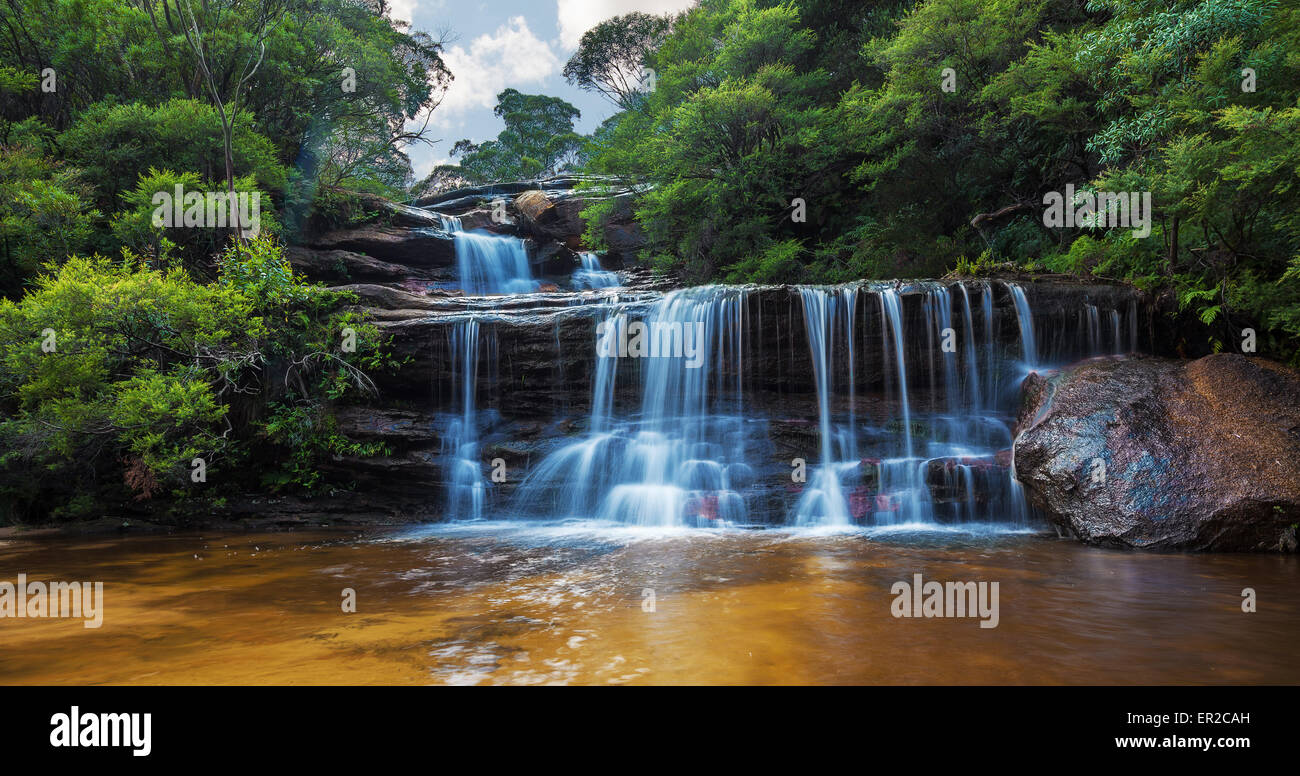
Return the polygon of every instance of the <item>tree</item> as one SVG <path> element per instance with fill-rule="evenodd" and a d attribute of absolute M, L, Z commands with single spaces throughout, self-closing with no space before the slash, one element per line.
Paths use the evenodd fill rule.
<path fill-rule="evenodd" d="M 239 111 L 241 92 L 256 73 L 264 58 L 266 49 L 265 41 L 283 15 L 284 9 L 279 0 L 261 0 L 256 6 L 251 25 L 239 36 L 230 56 L 232 61 L 242 61 L 234 78 L 228 95 L 223 95 L 213 71 L 222 64 L 205 40 L 203 30 L 189 0 L 185 0 L 185 9 L 190 18 L 182 26 L 186 40 L 192 50 L 214 105 L 220 114 L 224 154 L 226 188 L 232 196 L 235 192 L 235 180 L 233 146 L 233 127 Z M 242 239 L 238 217 L 232 209 L 231 228 L 237 239 Z M 215 2 L 210 9 L 206 2 L 203 9 L 219 17 L 222 11 L 221 4 Z"/>
<path fill-rule="evenodd" d="M 562 99 L 543 95 L 529 95 L 507 88 L 498 95 L 494 113 L 505 121 L 505 128 L 495 140 L 477 144 L 467 139 L 458 141 L 451 149 L 451 155 L 461 157 L 460 167 L 468 180 L 479 182 L 525 179 L 557 173 L 572 163 L 581 146 L 582 138 L 573 131 L 573 121 L 581 115 L 578 109 Z"/>
<path fill-rule="evenodd" d="M 133 189 L 140 177 L 153 167 L 193 173 L 208 181 L 225 182 L 227 157 L 220 118 L 214 107 L 196 100 L 174 99 L 155 106 L 137 103 L 117 104 L 110 101 L 89 106 L 74 125 L 58 137 L 65 156 L 84 171 L 85 178 L 96 186 L 96 204 L 106 213 L 113 213 L 123 205 L 122 194 Z M 254 175 L 263 189 L 279 193 L 287 184 L 287 172 L 278 162 L 274 144 L 255 130 L 253 117 L 243 112 L 232 121 L 229 157 L 235 176 Z"/>
<path fill-rule="evenodd" d="M 865 3 L 848 0 L 700 0 L 642 60 L 657 71 L 657 87 L 603 123 L 586 144 L 586 169 L 642 191 L 634 212 L 649 241 L 641 256 L 690 280 L 839 281 L 868 277 L 926 276 L 1013 264 L 1128 281 L 1151 291 L 1170 291 L 1189 319 L 1205 326 L 1200 341 L 1179 343 L 1188 354 L 1230 346 L 1246 326 L 1259 330 L 1261 346 L 1300 362 L 1300 225 L 1293 202 L 1300 183 L 1296 106 L 1300 96 L 1300 11 L 1275 0 L 1173 0 L 1161 3 L 1120 0 L 935 0 Z M 1148 237 L 1095 221 L 1050 228 L 1043 219 L 1043 197 L 1067 188 L 1149 193 L 1154 213 Z M 584 210 L 591 236 L 611 208 L 599 201 Z M 806 222 L 790 218 L 795 198 L 807 204 Z"/>
<path fill-rule="evenodd" d="M 582 35 L 578 49 L 565 65 L 563 75 L 569 83 L 604 96 L 624 110 L 632 107 L 643 88 L 642 70 L 646 57 L 660 45 L 671 29 L 672 17 L 633 12 L 604 21 Z"/>

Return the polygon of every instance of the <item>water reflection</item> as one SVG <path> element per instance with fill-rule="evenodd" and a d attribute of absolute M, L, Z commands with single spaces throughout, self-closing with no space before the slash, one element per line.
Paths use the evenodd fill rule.
<path fill-rule="evenodd" d="M 466 684 L 615 683 L 1294 683 L 1300 681 L 1293 646 L 1300 624 L 1294 593 L 1300 572 L 1296 557 L 1255 555 L 1156 555 L 1100 550 L 1035 534 L 906 528 L 831 531 L 654 529 L 573 521 L 552 524 L 471 522 L 384 534 L 299 533 L 11 540 L 0 544 L 0 579 L 104 580 L 105 616 L 101 630 L 85 630 L 77 620 L 0 620 L 0 683 L 433 683 Z M 917 573 L 938 581 L 998 581 L 1002 590 L 999 626 L 982 630 L 972 619 L 894 619 L 890 586 Z M 1244 586 L 1257 590 L 1260 611 L 1248 615 L 1239 608 Z M 357 613 L 341 611 L 342 589 L 357 591 Z"/>

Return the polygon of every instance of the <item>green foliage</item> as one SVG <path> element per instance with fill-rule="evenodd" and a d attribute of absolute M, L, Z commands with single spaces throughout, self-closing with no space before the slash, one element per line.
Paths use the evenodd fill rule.
<path fill-rule="evenodd" d="M 323 460 L 340 456 L 365 457 L 391 454 L 390 448 L 379 442 L 364 443 L 351 440 L 338 432 L 332 416 L 308 407 L 272 404 L 263 429 L 267 439 L 285 452 L 287 457 L 281 461 L 279 467 L 263 472 L 260 483 L 273 491 L 296 489 L 320 490 L 325 488 L 325 479 L 320 467 Z"/>
<path fill-rule="evenodd" d="M 781 281 L 797 275 L 802 271 L 803 265 L 800 259 L 805 250 L 799 240 L 789 239 L 769 246 L 751 258 L 747 258 L 728 268 L 728 281 L 733 282 L 757 282 L 761 283 Z"/>
<path fill-rule="evenodd" d="M 138 492 L 148 495 L 161 485 L 181 482 L 191 458 L 200 454 L 210 461 L 220 460 L 230 443 L 222 424 L 227 410 L 217 400 L 238 388 L 265 329 L 246 298 L 225 288 L 197 285 L 178 269 L 166 272 L 144 269 L 137 257 L 127 251 L 121 260 L 73 257 L 55 271 L 38 278 L 34 289 L 19 302 L 0 301 L 0 394 L 8 411 L 0 436 L 9 441 L 4 462 L 22 472 L 33 469 L 71 478 L 95 472 L 98 462 L 121 459 L 137 473 Z"/>
<path fill-rule="evenodd" d="M 94 222 L 101 214 L 89 206 L 87 189 L 77 171 L 65 163 L 57 162 L 27 144 L 0 146 L 0 294 L 10 295 L 50 257 L 67 255 L 85 248 L 91 236 Z"/>
<path fill-rule="evenodd" d="M 642 100 L 642 68 L 648 55 L 660 45 L 670 29 L 672 21 L 670 17 L 633 12 L 600 23 L 583 34 L 578 49 L 565 65 L 563 74 L 569 83 L 602 95 L 624 109 L 633 107 Z"/>
<path fill-rule="evenodd" d="M 222 256 L 218 283 L 198 284 L 181 268 L 153 269 L 138 255 L 125 250 L 121 260 L 74 257 L 36 280 L 35 287 L 19 302 L 0 300 L 0 489 L 13 500 L 14 512 L 52 508 L 116 490 L 144 500 L 166 490 L 196 487 L 189 479 L 193 458 L 203 458 L 215 497 L 256 476 L 276 479 L 277 487 L 314 487 L 320 484 L 317 466 L 323 455 L 368 452 L 370 447 L 352 445 L 330 426 L 329 406 L 373 386 L 365 370 L 391 367 L 375 328 L 344 308 L 350 298 L 294 277 L 278 245 L 264 237 L 231 246 Z M 315 422 L 287 435 L 285 417 L 313 417 Z M 346 327 L 356 332 L 357 352 L 343 352 L 339 346 Z"/>
<path fill-rule="evenodd" d="M 511 88 L 498 94 L 494 113 L 505 121 L 505 128 L 495 140 L 477 144 L 462 139 L 452 147 L 452 154 L 461 157 L 459 173 L 473 183 L 530 179 L 568 169 L 575 161 L 581 145 L 580 138 L 573 130 L 573 120 L 581 115 L 578 109 L 561 99 L 542 95 L 526 95 Z"/>
<path fill-rule="evenodd" d="M 605 122 L 586 144 L 587 169 L 646 191 L 635 212 L 649 240 L 642 258 L 689 279 L 842 281 L 863 277 L 909 277 L 1037 266 L 1172 291 L 1184 300 L 1184 313 L 1208 328 L 1204 342 L 1186 344 L 1192 352 L 1234 341 L 1241 327 L 1268 328 L 1261 338 L 1274 358 L 1297 361 L 1294 258 L 1300 251 L 1300 209 L 1294 207 L 1300 166 L 1300 10 L 1271 0 L 1093 0 L 1085 4 L 1037 0 L 934 0 L 872 6 L 828 0 L 706 0 L 680 17 L 658 47 L 641 55 L 658 76 L 656 89 Z M 1135 239 L 1128 228 L 1044 227 L 1043 197 L 1071 185 L 1080 190 L 1150 192 L 1154 210 L 1150 236 Z M 593 219 L 611 218 L 611 207 L 597 203 L 585 212 Z M 807 221 L 791 219 L 796 198 L 807 203 Z"/>
<path fill-rule="evenodd" d="M 252 116 L 251 129 L 274 142 L 275 157 L 280 164 L 303 163 L 313 183 L 318 170 L 332 181 L 331 151 L 366 146 L 378 152 L 374 142 L 381 134 L 386 152 L 363 154 L 376 165 L 376 175 L 408 163 L 398 140 L 420 141 L 424 134 L 406 129 L 409 121 L 433 105 L 452 78 L 441 58 L 441 43 L 378 12 L 377 4 L 342 0 L 285 3 L 281 0 L 210 0 L 185 4 L 158 0 L 9 0 L 4 15 L 13 22 L 0 37 L 0 120 L 37 116 L 59 131 L 82 124 L 83 113 L 99 102 L 134 100 L 145 106 L 161 106 L 174 98 L 209 103 L 212 98 L 185 33 L 192 21 L 201 29 L 206 56 L 216 67 L 216 88 L 228 108 L 238 90 L 237 113 Z M 58 72 L 61 86 L 52 95 L 39 92 L 30 76 L 47 66 Z M 145 163 L 212 176 L 209 170 L 162 156 Z M 350 181 L 369 180 L 365 163 L 353 166 Z M 245 84 L 238 75 L 260 56 L 260 63 Z M 350 91 L 342 88 L 347 66 L 357 75 Z M 124 181 L 128 188 L 146 166 L 138 166 Z M 275 189 L 273 182 L 259 178 L 259 185 Z"/>
<path fill-rule="evenodd" d="M 76 124 L 60 136 L 59 142 L 68 157 L 97 188 L 96 204 L 105 212 L 114 212 L 128 203 L 126 194 L 154 169 L 167 169 L 196 174 L 205 182 L 224 180 L 224 165 L 219 114 L 213 106 L 192 100 L 176 99 L 153 108 L 139 103 L 126 104 L 98 103 L 87 108 Z M 277 160 L 274 145 L 254 130 L 252 117 L 245 112 L 236 119 L 233 145 L 236 176 L 251 175 L 261 189 L 280 193 L 286 184 L 286 172 Z"/>
<path fill-rule="evenodd" d="M 426 116 L 450 81 L 439 42 L 392 19 L 385 4 L 335 0 L 293 4 L 277 0 L 211 0 L 201 3 L 101 0 L 10 0 L 0 12 L 0 269 L 0 410 L 0 518 L 86 515 L 109 498 L 221 499 L 226 492 L 273 479 L 278 490 L 333 487 L 319 473 L 325 456 L 368 453 L 333 429 L 332 407 L 374 387 L 367 373 L 394 367 L 376 328 L 355 312 L 356 298 L 305 283 L 292 274 L 275 237 L 364 221 L 374 215 L 356 191 L 399 197 L 411 181 L 408 144 L 430 142 L 417 117 Z M 234 190 L 259 195 L 259 238 L 236 242 L 229 227 L 159 226 L 157 193 L 227 191 L 227 128 Z M 203 457 L 215 478 L 208 488 L 189 481 L 191 459 Z M 41 89 L 46 67 L 58 76 L 55 91 Z M 345 331 L 356 340 L 356 351 L 339 348 Z M 46 352 L 46 331 L 58 345 Z"/>
<path fill-rule="evenodd" d="M 1005 269 L 1005 265 L 1000 264 L 993 259 L 990 251 L 985 251 L 972 261 L 964 256 L 959 258 L 953 270 L 954 275 L 966 277 L 977 277 L 993 275 Z"/>
<path fill-rule="evenodd" d="M 179 173 L 151 168 L 141 175 L 134 189 L 122 195 L 124 208 L 113 216 L 110 223 L 111 234 L 118 245 L 160 259 L 173 255 L 185 265 L 202 274 L 206 268 L 205 258 L 217 254 L 235 232 L 233 228 L 210 225 L 187 227 L 179 223 L 168 226 L 159 225 L 164 211 L 171 209 L 178 185 L 182 192 L 225 194 L 225 181 L 204 181 L 195 173 Z M 261 198 L 257 216 L 259 233 L 278 234 L 279 228 L 269 196 L 258 189 L 252 175 L 235 179 L 235 190 Z M 232 224 L 230 208 L 226 208 L 226 224 Z M 157 194 L 165 194 L 169 197 L 161 202 L 154 200 Z"/>

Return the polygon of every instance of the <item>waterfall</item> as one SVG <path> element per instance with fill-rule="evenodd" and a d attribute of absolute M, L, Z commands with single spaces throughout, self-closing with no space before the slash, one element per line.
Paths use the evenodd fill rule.
<path fill-rule="evenodd" d="M 615 287 L 621 284 L 617 273 L 603 270 L 595 254 L 588 252 L 579 253 L 581 268 L 574 272 L 572 276 L 572 284 L 574 289 L 593 289 Z"/>
<path fill-rule="evenodd" d="M 892 289 L 882 289 L 879 293 L 882 316 L 888 325 L 882 327 L 882 334 L 886 343 L 885 354 L 889 356 L 891 343 L 896 370 L 902 422 L 906 443 L 906 456 L 910 459 L 913 453 L 910 400 L 910 393 L 908 384 L 902 324 L 901 303 L 897 292 Z"/>
<path fill-rule="evenodd" d="M 795 521 L 796 525 L 820 525 L 845 526 L 851 523 L 849 503 L 844 495 L 841 480 L 860 463 L 855 460 L 846 460 L 835 452 L 852 454 L 856 450 L 855 421 L 852 411 L 842 439 L 847 440 L 840 451 L 833 451 L 830 397 L 833 377 L 832 358 L 837 323 L 842 324 L 845 343 L 849 354 L 848 373 L 853 380 L 853 350 L 854 316 L 857 288 L 830 289 L 807 287 L 800 289 L 817 393 L 819 413 L 820 466 L 814 470 L 810 487 L 806 488 L 796 506 Z"/>
<path fill-rule="evenodd" d="M 456 324 L 451 333 L 451 346 L 454 356 L 454 368 L 459 371 L 452 378 L 458 385 L 461 407 L 460 415 L 451 421 L 444 442 L 443 458 L 445 462 L 444 468 L 449 474 L 447 486 L 447 514 L 454 519 L 479 519 L 483 517 L 487 491 L 487 485 L 479 458 L 478 423 L 476 408 L 476 394 L 479 354 L 479 319 L 469 318 Z"/>
<path fill-rule="evenodd" d="M 989 364 L 993 362 L 995 350 L 995 334 L 993 319 L 993 288 L 991 284 L 984 284 L 981 293 L 981 305 L 983 316 L 983 330 L 985 334 L 985 342 L 983 348 L 984 363 Z M 992 403 L 999 394 L 998 375 L 996 370 L 986 368 L 986 388 L 984 392 L 984 400 Z"/>
<path fill-rule="evenodd" d="M 880 452 L 878 484 L 871 519 L 877 524 L 894 524 L 927 521 L 929 510 L 929 494 L 924 482 L 925 461 L 915 456 L 915 447 L 911 392 L 908 376 L 901 297 L 896 289 L 884 288 L 878 291 L 883 320 L 882 331 L 888 344 L 884 352 L 893 356 L 897 381 L 900 418 L 901 443 L 886 444 Z M 933 313 L 933 305 L 926 305 L 926 313 Z M 932 322 L 927 320 L 926 331 L 932 330 Z"/>
<path fill-rule="evenodd" d="M 1014 301 L 1017 320 L 1019 325 L 1024 365 L 1031 369 L 1037 365 L 1037 345 L 1035 337 L 1033 321 L 1028 302 L 1023 288 L 1015 284 L 1007 284 Z"/>
<path fill-rule="evenodd" d="M 917 283 L 910 287 L 889 286 L 800 289 L 818 409 L 820 465 L 801 494 L 790 521 L 796 525 L 842 526 L 853 523 L 870 525 L 991 524 L 1024 527 L 1030 518 L 1022 491 L 1010 470 L 1011 432 L 1019 392 L 1000 387 L 1041 361 L 1029 296 L 1020 285 L 1007 284 L 1007 298 L 1018 322 L 1019 338 L 1003 347 L 995 338 L 994 287 L 986 283 L 980 289 L 984 346 L 976 346 L 976 316 L 966 284 Z M 838 414 L 837 386 L 848 385 L 851 399 L 857 395 L 853 362 L 840 363 L 841 354 L 851 354 L 856 337 L 852 303 L 861 293 L 877 296 L 880 313 L 879 333 L 883 358 L 878 375 L 886 419 L 860 426 L 853 409 Z M 1115 349 L 1125 316 L 1117 306 L 1107 310 L 1113 333 L 1108 344 L 1099 325 L 1103 308 L 1089 301 L 1078 309 L 1079 345 L 1088 356 Z M 848 379 L 835 380 L 848 366 Z M 1130 305 L 1128 316 L 1136 316 L 1136 306 Z"/>
<path fill-rule="evenodd" d="M 1087 348 L 1088 352 L 1098 352 L 1101 346 L 1101 334 L 1100 311 L 1096 304 L 1089 303 L 1084 304 L 1084 313 L 1086 316 Z"/>
<path fill-rule="evenodd" d="M 960 525 L 975 530 L 1028 527 L 1032 516 L 1012 467 L 1013 426 L 1025 369 L 1048 370 L 1077 358 L 1138 348 L 1136 300 L 1115 290 L 1093 288 L 1076 300 L 1053 289 L 1012 283 L 917 282 L 793 288 L 706 286 L 648 295 L 605 296 L 575 313 L 592 326 L 591 403 L 579 433 L 543 444 L 540 461 L 528 467 L 510 497 L 509 516 L 604 522 L 659 528 L 766 525 L 904 527 Z M 481 364 L 494 364 L 496 336 L 480 332 L 481 314 L 456 320 L 449 337 L 457 408 L 444 438 L 449 517 L 485 517 L 495 487 L 487 481 L 480 451 L 485 425 L 474 402 Z M 783 309 L 803 319 L 804 337 L 786 327 Z M 561 356 L 558 323 L 553 346 Z"/>
<path fill-rule="evenodd" d="M 533 279 L 524 240 L 515 237 L 495 234 L 481 230 L 464 230 L 458 217 L 442 215 L 442 228 L 453 236 L 460 284 L 464 294 L 474 296 L 482 295 L 527 293 L 537 290 L 539 283 Z"/>
<path fill-rule="evenodd" d="M 1130 299 L 1128 311 L 1130 340 L 1128 352 L 1133 353 L 1139 351 L 1138 332 L 1138 309 L 1136 299 Z"/>
<path fill-rule="evenodd" d="M 983 408 L 983 398 L 981 388 L 981 381 L 979 377 L 974 335 L 973 313 L 968 290 L 964 284 L 958 284 L 963 303 L 964 339 L 965 348 L 964 355 L 967 371 L 966 381 L 968 402 L 970 407 L 977 411 Z M 991 310 L 989 315 L 991 319 Z"/>
<path fill-rule="evenodd" d="M 746 457 L 764 430 L 744 416 L 742 386 L 746 290 L 725 287 L 699 287 L 668 293 L 639 319 L 628 306 L 609 305 L 596 330 L 597 363 L 588 433 L 548 455 L 521 484 L 514 507 L 521 513 L 554 517 L 599 519 L 631 525 L 669 527 L 747 522 L 753 495 L 754 476 Z M 614 390 L 620 365 L 640 371 L 640 409 L 616 413 Z M 646 355 L 632 343 L 639 338 L 644 347 L 655 341 L 657 350 Z"/>

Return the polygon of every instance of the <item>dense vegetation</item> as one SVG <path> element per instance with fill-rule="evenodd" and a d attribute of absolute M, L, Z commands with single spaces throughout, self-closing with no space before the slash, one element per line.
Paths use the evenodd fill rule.
<path fill-rule="evenodd" d="M 295 278 L 280 247 L 363 213 L 357 193 L 403 199 L 453 186 L 570 172 L 589 173 L 590 187 L 633 187 L 647 261 L 686 280 L 823 282 L 1028 269 L 1128 281 L 1156 293 L 1170 311 L 1204 324 L 1192 349 L 1237 348 L 1244 327 L 1258 330 L 1260 354 L 1300 363 L 1300 8 L 1272 0 L 706 0 L 675 18 L 632 13 L 589 30 L 562 73 L 571 83 L 607 98 L 614 114 L 587 138 L 575 133 L 576 108 L 560 98 L 505 89 L 496 98 L 503 129 L 494 140 L 454 144 L 457 161 L 415 183 L 406 149 L 430 139 L 420 127 L 451 81 L 437 40 L 391 19 L 382 0 L 0 0 L 0 520 L 92 513 L 104 500 L 209 504 L 246 490 L 309 491 L 338 487 L 319 470 L 325 457 L 380 452 L 342 437 L 331 409 L 371 389 L 368 373 L 392 367 L 375 329 L 350 310 L 348 297 Z M 208 195 L 257 194 L 263 202 L 259 230 L 156 225 L 156 196 L 177 188 Z M 1148 235 L 1083 212 L 1064 226 L 1046 225 L 1044 197 L 1077 192 L 1149 192 L 1153 211 Z M 617 200 L 598 198 L 586 211 L 593 248 Z"/>
<path fill-rule="evenodd" d="M 356 209 L 348 190 L 400 197 L 412 180 L 406 146 L 425 137 L 408 129 L 415 116 L 433 107 L 449 79 L 437 41 L 390 21 L 381 4 L 340 0 L 207 0 L 6 0 L 0 7 L 0 472 L 0 520 L 101 514 L 103 502 L 161 503 L 192 512 L 244 491 L 315 491 L 339 486 L 322 478 L 319 463 L 328 456 L 377 452 L 337 433 L 330 407 L 373 388 L 368 373 L 390 367 L 376 330 L 347 309 L 352 299 L 295 278 L 280 247 L 307 229 L 337 221 Z M 257 192 L 264 200 L 258 234 L 242 240 L 232 228 L 156 226 L 154 196 L 180 185 L 193 192 Z"/>
<path fill-rule="evenodd" d="M 1296 205 L 1300 149 L 1300 8 L 1268 0 L 933 0 L 915 2 L 702 0 L 699 7 L 674 19 L 666 37 L 650 35 L 638 14 L 613 20 L 588 33 L 566 72 L 579 84 L 609 96 L 629 68 L 628 45 L 642 40 L 640 62 L 653 73 L 634 100 L 622 92 L 611 97 L 624 108 L 603 125 L 585 150 L 588 170 L 645 190 L 636 213 L 651 240 L 648 258 L 693 280 L 826 282 L 983 271 L 1008 261 L 1032 269 L 1122 279 L 1176 296 L 1170 306 L 1209 324 L 1202 346 L 1235 348 L 1246 326 L 1260 331 L 1259 352 L 1293 362 L 1300 358 L 1300 208 Z M 1065 192 L 1068 184 L 1081 191 L 1151 192 L 1153 225 L 1146 237 L 1084 219 L 1071 229 L 1044 226 L 1044 194 Z M 587 211 L 599 219 L 607 202 Z"/>

